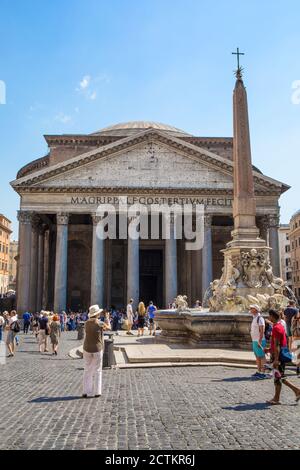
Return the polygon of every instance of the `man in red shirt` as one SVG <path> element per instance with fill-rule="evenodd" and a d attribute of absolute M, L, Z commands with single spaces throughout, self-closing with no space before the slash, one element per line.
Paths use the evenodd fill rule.
<path fill-rule="evenodd" d="M 269 316 L 270 320 L 273 324 L 270 349 L 271 355 L 273 362 L 273 367 L 275 372 L 274 381 L 275 389 L 275 393 L 274 398 L 268 401 L 267 403 L 272 405 L 276 405 L 280 404 L 280 396 L 282 387 L 282 383 L 287 386 L 295 393 L 296 397 L 296 401 L 300 401 L 300 388 L 297 387 L 290 382 L 284 377 L 281 376 L 284 374 L 284 363 L 280 363 L 280 354 L 281 348 L 287 347 L 287 341 L 284 327 L 280 322 L 279 324 L 280 317 L 279 313 L 274 310 L 269 310 Z"/>

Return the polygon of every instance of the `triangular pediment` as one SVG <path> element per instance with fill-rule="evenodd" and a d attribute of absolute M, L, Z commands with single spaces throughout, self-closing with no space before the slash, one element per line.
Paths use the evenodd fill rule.
<path fill-rule="evenodd" d="M 215 187 L 221 190 L 231 190 L 233 185 L 233 165 L 231 161 L 206 150 L 157 130 L 148 130 L 97 149 L 83 154 L 61 163 L 49 167 L 14 181 L 12 185 L 17 191 L 26 188 L 49 188 L 61 190 L 65 188 L 109 188 L 113 187 L 146 188 L 210 189 Z M 254 178 L 257 189 L 262 190 L 276 190 L 280 193 L 283 184 L 254 171 Z"/>

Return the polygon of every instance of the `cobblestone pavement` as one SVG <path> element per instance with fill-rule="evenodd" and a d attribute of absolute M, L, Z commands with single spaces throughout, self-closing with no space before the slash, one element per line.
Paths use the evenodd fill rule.
<path fill-rule="evenodd" d="M 37 351 L 37 345 L 33 335 L 23 336 L 15 358 L 7 359 L 6 364 L 0 366 L 0 449 L 225 449 L 258 449 L 299 448 L 300 438 L 300 405 L 295 404 L 293 392 L 284 388 L 282 406 L 268 407 L 264 401 L 272 397 L 273 387 L 272 380 L 256 381 L 250 378 L 251 370 L 217 367 L 178 367 L 157 369 L 103 370 L 103 398 L 80 399 L 83 368 L 83 361 L 68 359 L 67 352 L 78 344 L 75 333 L 64 333 L 59 354 L 56 358 L 48 354 L 40 355 Z M 300 385 L 300 380 L 295 376 L 292 380 Z"/>

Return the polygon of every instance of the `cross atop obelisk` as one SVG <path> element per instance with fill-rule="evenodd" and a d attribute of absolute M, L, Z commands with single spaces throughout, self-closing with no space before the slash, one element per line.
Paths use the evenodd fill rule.
<path fill-rule="evenodd" d="M 239 48 L 237 48 L 237 52 L 232 52 L 232 54 L 237 56 L 237 70 L 235 72 L 236 77 L 239 79 L 243 78 L 242 77 L 243 68 L 240 66 L 240 62 L 239 59 L 240 55 L 244 55 L 246 54 L 241 52 L 240 53 Z"/>

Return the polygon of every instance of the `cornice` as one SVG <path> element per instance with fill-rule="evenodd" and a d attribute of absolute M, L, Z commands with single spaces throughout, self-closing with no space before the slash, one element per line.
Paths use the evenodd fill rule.
<path fill-rule="evenodd" d="M 106 145 L 121 139 L 125 136 L 106 136 L 84 135 L 71 135 L 65 134 L 67 135 L 44 135 L 44 137 L 49 146 L 58 145 L 83 145 L 81 144 L 90 145 Z"/>
<path fill-rule="evenodd" d="M 202 197 L 214 195 L 219 196 L 229 196 L 233 197 L 233 189 L 219 189 L 215 188 L 201 190 L 201 188 L 171 188 L 167 187 L 163 188 L 151 188 L 147 187 L 143 188 L 139 187 L 103 187 L 105 186 L 97 187 L 58 187 L 20 186 L 18 190 L 20 194 L 35 193 L 85 193 L 124 194 L 176 194 L 174 195 L 183 194 L 190 194 Z M 258 190 L 260 191 L 255 191 L 255 196 L 261 197 L 270 196 L 278 197 L 280 195 L 280 191 Z"/>
<path fill-rule="evenodd" d="M 45 156 L 32 161 L 24 166 L 18 171 L 17 175 L 17 179 L 19 179 L 33 172 L 37 171 L 46 167 L 49 166 L 49 154 Z"/>
<path fill-rule="evenodd" d="M 229 148 L 233 148 L 233 138 L 231 137 L 203 137 L 185 136 L 179 137 L 184 141 L 192 143 L 196 145 L 204 144 L 205 145 L 223 145 Z"/>

